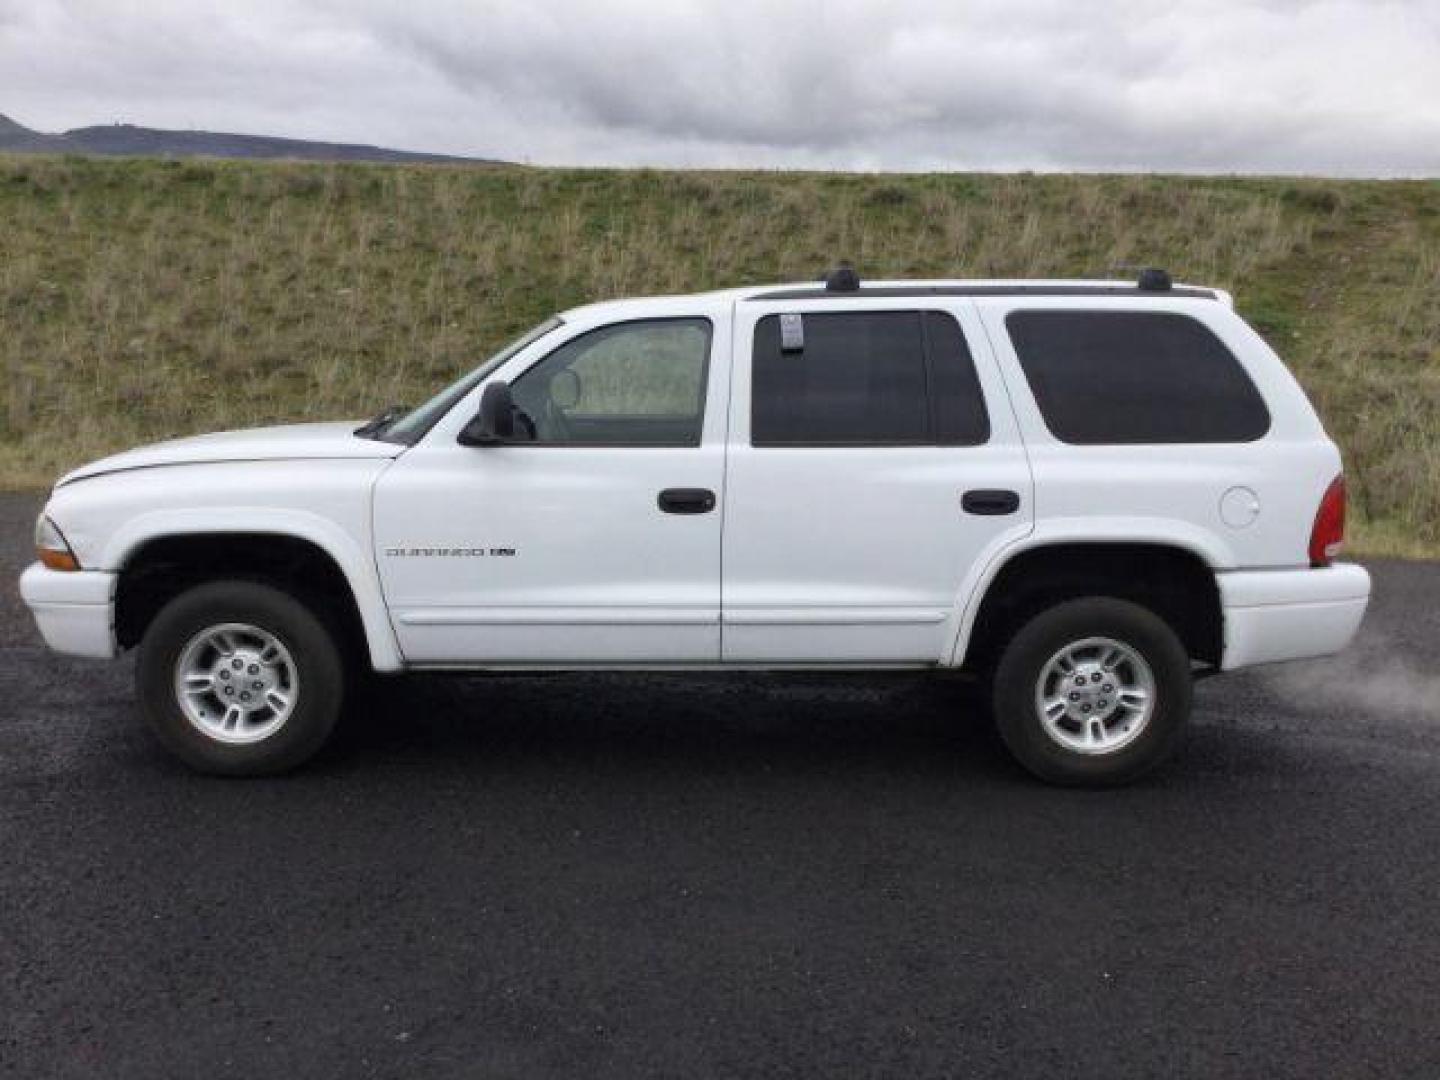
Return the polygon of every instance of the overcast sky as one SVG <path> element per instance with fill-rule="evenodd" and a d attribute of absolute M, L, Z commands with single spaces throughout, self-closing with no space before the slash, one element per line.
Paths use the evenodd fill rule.
<path fill-rule="evenodd" d="M 0 112 L 41 131 L 115 121 L 345 141 L 544 163 L 912 169 L 1162 170 L 1440 176 L 1440 0 L 1207 0 L 1203 3 L 1127 0 L 513 0 L 0 0 Z"/>

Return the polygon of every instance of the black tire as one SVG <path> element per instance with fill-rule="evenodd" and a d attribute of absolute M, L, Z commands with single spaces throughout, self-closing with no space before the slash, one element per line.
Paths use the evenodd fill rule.
<path fill-rule="evenodd" d="M 1182 740 L 1191 708 L 1192 680 L 1190 660 L 1180 639 L 1167 623 L 1151 611 L 1132 602 L 1106 597 L 1089 597 L 1063 602 L 1034 616 L 1007 643 L 994 670 L 991 694 L 994 716 L 1001 737 L 1015 758 L 1036 777 L 1057 784 L 1077 786 L 1111 786 L 1131 782 L 1169 758 Z M 1047 730 L 1036 701 L 1038 683 L 1051 658 L 1068 645 L 1090 638 L 1107 638 L 1131 648 L 1148 664 L 1154 685 L 1154 700 L 1149 719 L 1130 741 L 1107 753 L 1087 753 L 1065 746 Z"/>
<path fill-rule="evenodd" d="M 292 769 L 313 756 L 326 742 L 338 718 L 344 697 L 345 669 L 335 635 L 306 605 L 287 593 L 264 583 L 235 580 L 206 583 L 185 591 L 165 605 L 149 625 L 138 650 L 137 680 L 141 710 L 157 738 L 169 751 L 196 770 L 210 774 L 240 776 L 274 775 Z M 207 734 L 189 719 L 176 698 L 176 669 L 186 645 L 204 629 L 224 623 L 250 624 L 276 637 L 290 653 L 299 681 L 293 709 L 275 731 L 255 742 L 227 743 Z"/>

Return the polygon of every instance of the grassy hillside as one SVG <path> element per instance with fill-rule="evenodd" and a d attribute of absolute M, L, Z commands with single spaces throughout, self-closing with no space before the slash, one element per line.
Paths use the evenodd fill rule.
<path fill-rule="evenodd" d="M 418 400 L 504 340 L 554 310 L 595 298 L 812 277 L 838 257 L 850 257 L 866 276 L 1098 275 L 1121 265 L 1161 264 L 1185 279 L 1224 286 L 1295 368 L 1346 451 L 1361 543 L 1370 551 L 1440 552 L 1440 184 L 1228 178 L 615 172 L 0 157 L 0 486 L 44 485 L 60 470 L 101 453 L 163 436 L 271 421 L 366 414 L 389 402 Z"/>

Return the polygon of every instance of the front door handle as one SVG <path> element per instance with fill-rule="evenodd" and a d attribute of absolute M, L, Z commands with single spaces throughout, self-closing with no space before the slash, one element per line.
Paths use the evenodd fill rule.
<path fill-rule="evenodd" d="M 714 492 L 708 489 L 694 488 L 673 488 L 660 491 L 657 499 L 658 507 L 664 512 L 674 514 L 700 514 L 709 512 L 716 507 L 716 497 Z"/>
<path fill-rule="evenodd" d="M 1001 489 L 975 489 L 963 493 L 961 502 L 962 508 L 967 513 L 984 516 L 998 516 L 1011 514 L 1017 511 L 1020 505 L 1020 496 L 1016 491 Z"/>

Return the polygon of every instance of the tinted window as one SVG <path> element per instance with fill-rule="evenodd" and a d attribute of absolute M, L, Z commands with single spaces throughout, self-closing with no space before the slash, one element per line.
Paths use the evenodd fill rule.
<path fill-rule="evenodd" d="M 975 368 L 961 329 L 953 317 L 939 312 L 928 312 L 925 317 L 925 327 L 932 360 L 930 388 L 933 402 L 936 440 L 939 444 L 958 445 L 978 445 L 987 441 L 990 433 L 988 416 Z"/>
<path fill-rule="evenodd" d="M 989 438 L 988 420 L 975 371 L 960 328 L 951 316 L 936 312 L 809 313 L 802 317 L 803 348 L 784 352 L 778 315 L 763 316 L 756 325 L 752 374 L 752 444 L 757 445 L 836 445 L 977 444 Z"/>
<path fill-rule="evenodd" d="M 1007 328 L 1047 426 L 1058 439 L 1075 444 L 1122 444 L 1246 442 L 1262 437 L 1271 421 L 1262 398 L 1235 357 L 1209 329 L 1195 319 L 1171 312 L 1097 312 L 1049 310 L 1012 312 L 1007 318 Z"/>
<path fill-rule="evenodd" d="M 521 438 L 532 433 L 534 442 L 560 444 L 659 445 L 698 445 L 702 431 L 711 327 L 706 319 L 669 319 L 616 324 L 587 333 L 564 344 L 519 377 L 511 387 L 520 417 Z"/>

